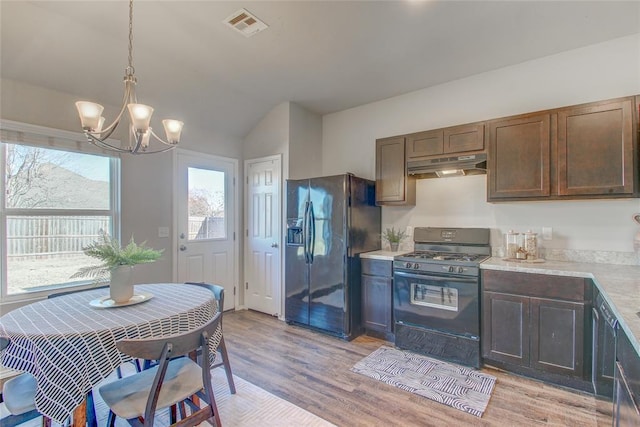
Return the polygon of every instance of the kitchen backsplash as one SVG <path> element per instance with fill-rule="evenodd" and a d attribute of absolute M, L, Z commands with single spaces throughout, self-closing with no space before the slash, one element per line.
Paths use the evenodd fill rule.
<path fill-rule="evenodd" d="M 625 252 L 607 251 L 587 250 L 556 249 L 540 247 L 539 250 L 539 257 L 546 260 L 555 261 L 607 264 L 630 265 L 640 265 L 640 260 L 635 252 Z M 499 256 L 499 248 L 492 248 L 492 256 Z"/>

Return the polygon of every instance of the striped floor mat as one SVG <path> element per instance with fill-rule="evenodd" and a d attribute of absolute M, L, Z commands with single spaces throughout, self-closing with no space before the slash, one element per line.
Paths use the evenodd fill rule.
<path fill-rule="evenodd" d="M 495 377 L 480 372 L 473 369 L 444 362 L 421 355 L 385 346 L 384 345 L 354 365 L 352 371 L 375 379 L 479 417 L 481 417 L 488 403 L 496 381 Z"/>

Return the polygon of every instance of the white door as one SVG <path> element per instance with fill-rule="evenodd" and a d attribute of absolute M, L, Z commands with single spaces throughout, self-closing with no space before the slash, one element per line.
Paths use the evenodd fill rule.
<path fill-rule="evenodd" d="M 281 280 L 281 251 L 282 245 L 281 220 L 281 159 L 279 155 L 259 159 L 247 160 L 245 164 L 246 222 L 245 269 L 245 301 L 248 308 L 273 315 L 281 315 L 281 304 L 280 291 L 282 287 Z"/>
<path fill-rule="evenodd" d="M 225 286 L 225 311 L 235 307 L 234 291 L 236 264 L 234 236 L 235 224 L 235 183 L 236 165 L 235 160 L 193 153 L 177 152 L 177 187 L 175 203 L 177 214 L 177 282 L 203 282 Z"/>

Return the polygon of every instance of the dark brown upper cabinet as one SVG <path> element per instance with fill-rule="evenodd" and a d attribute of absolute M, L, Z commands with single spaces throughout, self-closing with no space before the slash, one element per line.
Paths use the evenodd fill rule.
<path fill-rule="evenodd" d="M 640 193 L 638 166 L 638 117 L 640 104 L 639 97 L 629 97 L 567 107 L 495 120 L 488 123 L 488 201 L 563 199 L 625 197 L 638 197 Z"/>
<path fill-rule="evenodd" d="M 534 197 L 544 197 L 550 195 L 550 188 L 551 118 L 550 114 L 538 114 L 491 121 L 488 126 L 488 201 Z"/>
<path fill-rule="evenodd" d="M 484 123 L 476 123 L 472 124 L 464 125 L 410 134 L 406 136 L 407 152 L 407 160 L 414 160 L 439 156 L 446 154 L 452 154 L 478 152 L 484 151 Z"/>
<path fill-rule="evenodd" d="M 405 138 L 403 136 L 380 139 L 376 140 L 376 205 L 415 205 L 415 179 L 407 175 Z"/>
<path fill-rule="evenodd" d="M 633 98 L 611 102 L 598 103 L 563 109 L 558 112 L 558 194 L 563 196 L 568 195 L 591 195 L 634 194 L 633 113 L 634 107 Z"/>

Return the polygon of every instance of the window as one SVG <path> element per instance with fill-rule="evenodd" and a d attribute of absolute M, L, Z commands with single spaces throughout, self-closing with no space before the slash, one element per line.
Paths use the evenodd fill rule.
<path fill-rule="evenodd" d="M 3 121 L 0 146 L 0 169 L 3 178 L 0 182 L 2 193 L 0 221 L 2 277 L 1 295 L 3 300 L 20 299 L 37 292 L 68 286 L 84 284 L 91 280 L 69 279 L 81 267 L 96 264 L 97 260 L 84 256 L 82 248 L 95 240 L 103 232 L 119 237 L 119 159 L 94 150 L 90 150 L 82 135 Z"/>
<path fill-rule="evenodd" d="M 218 239 L 222 239 L 226 238 L 225 204 L 225 173 L 221 171 L 210 170 L 193 167 L 188 167 L 188 208 L 189 228 L 188 240 Z"/>

